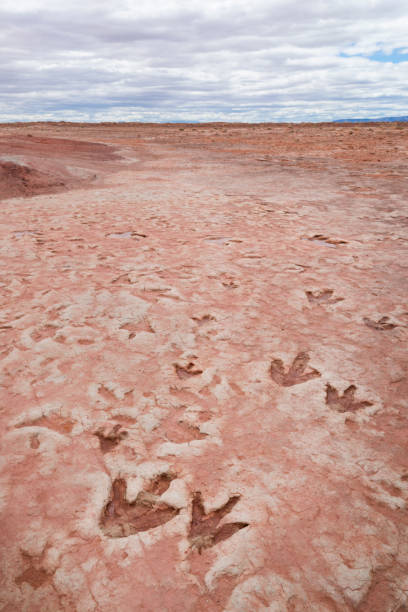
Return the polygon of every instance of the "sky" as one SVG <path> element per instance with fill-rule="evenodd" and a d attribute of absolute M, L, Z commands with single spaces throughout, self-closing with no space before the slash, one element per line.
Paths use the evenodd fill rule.
<path fill-rule="evenodd" d="M 408 115 L 408 0 L 213 0 L 32 0 L 0 0 L 0 122 L 45 120 L 64 121 L 241 121 L 249 122 L 292 121 L 328 121 L 342 118 Z"/>

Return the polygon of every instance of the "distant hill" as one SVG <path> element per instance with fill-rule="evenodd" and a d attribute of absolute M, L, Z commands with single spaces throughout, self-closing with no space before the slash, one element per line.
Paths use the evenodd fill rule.
<path fill-rule="evenodd" d="M 398 117 L 389 117 L 373 118 L 362 118 L 364 119 L 359 118 L 343 119 L 335 120 L 334 123 L 357 123 L 380 122 L 408 122 L 408 116 L 400 116 Z"/>

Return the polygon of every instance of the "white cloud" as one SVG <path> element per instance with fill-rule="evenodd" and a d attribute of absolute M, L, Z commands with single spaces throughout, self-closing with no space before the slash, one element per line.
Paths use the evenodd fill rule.
<path fill-rule="evenodd" d="M 231 120 L 264 121 L 328 120 L 341 117 L 407 114 L 408 61 L 396 64 L 373 61 L 368 57 L 379 50 L 388 55 L 395 48 L 406 48 L 408 16 L 405 0 L 324 0 L 310 4 L 299 0 L 195 0 L 120 0 L 115 3 L 105 0 L 68 0 L 63 4 L 50 0 L 2 0 L 0 11 L 0 84 L 0 121 L 44 119 L 69 120 Z"/>

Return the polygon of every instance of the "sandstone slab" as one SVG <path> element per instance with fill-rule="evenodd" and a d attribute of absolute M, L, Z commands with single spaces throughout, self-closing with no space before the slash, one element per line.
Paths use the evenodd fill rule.
<path fill-rule="evenodd" d="M 0 126 L 1 250 L 1 292 L 0 329 L 1 386 L 0 547 L 2 551 L 0 609 L 4 611 L 147 611 L 400 612 L 408 609 L 408 449 L 407 351 L 408 127 L 396 124 L 356 125 L 108 125 L 33 124 Z"/>

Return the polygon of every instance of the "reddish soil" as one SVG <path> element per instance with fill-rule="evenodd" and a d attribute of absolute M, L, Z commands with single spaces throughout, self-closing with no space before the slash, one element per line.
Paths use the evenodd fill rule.
<path fill-rule="evenodd" d="M 0 339 L 1 378 L 0 425 L 2 460 L 0 467 L 0 611 L 181 611 L 232 612 L 402 612 L 408 610 L 408 361 L 407 356 L 408 124 L 226 125 L 82 124 L 41 124 L 0 125 L 1 272 Z"/>

